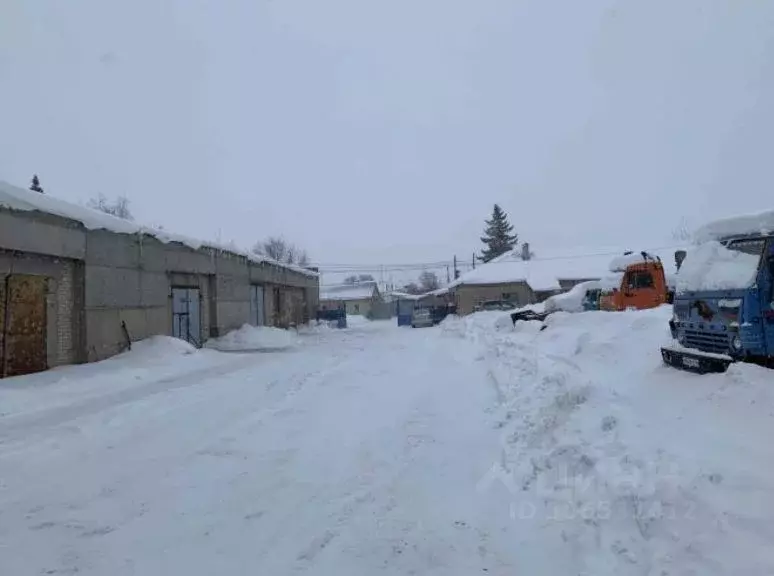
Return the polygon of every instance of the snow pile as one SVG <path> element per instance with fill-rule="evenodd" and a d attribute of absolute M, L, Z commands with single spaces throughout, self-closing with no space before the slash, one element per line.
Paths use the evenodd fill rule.
<path fill-rule="evenodd" d="M 193 354 L 198 351 L 192 344 L 180 339 L 167 336 L 157 335 L 132 344 L 132 349 L 116 357 L 116 360 L 123 358 L 135 361 L 148 361 L 152 359 L 163 359 L 180 355 L 188 355 Z"/>
<path fill-rule="evenodd" d="M 371 323 L 369 319 L 362 315 L 347 315 L 347 327 L 353 327 L 367 325 Z"/>
<path fill-rule="evenodd" d="M 511 496 L 510 512 L 514 522 L 525 527 L 518 544 L 540 573 L 572 573 L 593 575 L 690 574 L 713 575 L 774 573 L 774 551 L 769 544 L 774 536 L 774 465 L 770 457 L 770 439 L 774 433 L 774 397 L 770 371 L 750 365 L 733 365 L 726 374 L 698 376 L 662 366 L 658 347 L 670 341 L 668 325 L 672 307 L 664 306 L 654 310 L 613 313 L 600 312 L 556 313 L 548 317 L 544 332 L 525 322 L 508 331 L 499 329 L 497 317 L 478 314 L 444 326 L 444 334 L 463 338 L 477 345 L 499 403 L 494 425 L 501 430 L 501 454 L 479 482 L 481 492 L 506 490 Z"/>
<path fill-rule="evenodd" d="M 132 343 L 132 349 L 97 363 L 61 367 L 35 374 L 2 380 L 0 387 L 0 416 L 21 414 L 41 411 L 110 395 L 122 396 L 137 391 L 160 389 L 167 385 L 165 381 L 183 375 L 229 362 L 229 356 L 201 350 L 182 340 L 166 336 L 154 336 L 145 340 Z"/>
<path fill-rule="evenodd" d="M 298 341 L 290 331 L 272 327 L 262 326 L 254 326 L 246 324 L 240 328 L 230 332 L 222 337 L 209 340 L 205 343 L 205 347 L 224 352 L 274 351 L 287 349 L 297 345 Z"/>
<path fill-rule="evenodd" d="M 579 312 L 583 311 L 583 303 L 589 290 L 599 289 L 600 285 L 598 281 L 581 282 L 567 292 L 549 297 L 545 302 L 545 311 L 550 312 L 562 311 L 571 312 Z"/>
<path fill-rule="evenodd" d="M 728 249 L 716 241 L 709 241 L 690 251 L 686 257 L 677 276 L 677 291 L 682 292 L 706 290 L 720 290 L 745 289 L 755 281 L 760 257 Z"/>
<path fill-rule="evenodd" d="M 298 327 L 297 331 L 299 335 L 315 335 L 326 334 L 336 326 L 336 321 L 331 321 L 319 320 L 321 321 L 311 320 L 308 324 Z"/>
<path fill-rule="evenodd" d="M 241 249 L 232 242 L 225 244 L 197 239 L 169 232 L 155 228 L 147 227 L 86 207 L 70 203 L 47 194 L 42 194 L 14 186 L 0 180 L 0 206 L 21 211 L 38 211 L 58 216 L 79 222 L 87 229 L 92 230 L 102 229 L 121 234 L 138 234 L 151 236 L 164 243 L 176 242 L 196 250 L 207 248 L 229 252 L 246 258 L 257 263 L 268 263 L 310 276 L 318 276 L 318 273 L 308 269 L 290 264 L 282 263 L 250 251 Z"/>
<path fill-rule="evenodd" d="M 762 212 L 726 218 L 709 223 L 703 226 L 697 230 L 694 236 L 695 241 L 703 243 L 712 240 L 722 240 L 734 236 L 757 235 L 765 235 L 774 232 L 774 210 L 761 211 Z"/>

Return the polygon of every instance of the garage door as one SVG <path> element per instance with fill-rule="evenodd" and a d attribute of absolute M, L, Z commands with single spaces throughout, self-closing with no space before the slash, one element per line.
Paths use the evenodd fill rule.
<path fill-rule="evenodd" d="M 172 288 L 173 337 L 185 340 L 198 347 L 201 343 L 200 300 L 200 296 L 199 289 L 193 288 Z"/>
<path fill-rule="evenodd" d="M 47 370 L 46 339 L 46 300 L 47 280 L 45 276 L 23 275 L 13 275 L 5 278 L 0 289 L 0 376 L 15 376 Z"/>
<path fill-rule="evenodd" d="M 250 304 L 251 311 L 250 313 L 251 323 L 256 326 L 261 326 L 265 325 L 264 291 L 264 287 L 260 285 L 251 285 Z"/>

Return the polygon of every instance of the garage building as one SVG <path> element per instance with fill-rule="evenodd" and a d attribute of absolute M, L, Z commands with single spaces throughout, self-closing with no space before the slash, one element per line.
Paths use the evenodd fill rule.
<path fill-rule="evenodd" d="M 246 324 L 285 327 L 298 325 L 312 318 L 319 299 L 319 277 L 316 271 L 274 262 L 253 254 L 144 227 L 46 195 L 0 182 L 0 377 L 30 373 L 61 365 L 101 360 L 128 348 L 131 342 L 155 335 L 173 335 L 197 345 Z"/>

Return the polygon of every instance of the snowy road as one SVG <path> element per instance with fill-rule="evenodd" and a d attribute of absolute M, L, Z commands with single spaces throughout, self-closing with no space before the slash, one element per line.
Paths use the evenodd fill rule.
<path fill-rule="evenodd" d="M 510 525 L 507 494 L 494 489 L 479 491 L 476 486 L 499 456 L 499 434 L 490 417 L 497 397 L 474 347 L 459 338 L 446 337 L 439 329 L 399 329 L 387 322 L 305 336 L 302 347 L 268 354 L 204 354 L 184 372 L 159 369 L 156 377 L 137 385 L 112 385 L 107 376 L 99 389 L 50 398 L 63 383 L 18 392 L 24 399 L 0 420 L 0 574 L 18 576 L 44 574 L 144 575 L 279 574 L 506 574 L 516 563 L 517 546 L 507 537 Z"/>

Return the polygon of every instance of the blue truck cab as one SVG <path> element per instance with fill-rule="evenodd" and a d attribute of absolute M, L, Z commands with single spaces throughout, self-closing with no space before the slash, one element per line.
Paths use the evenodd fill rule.
<path fill-rule="evenodd" d="M 705 242 L 687 253 L 678 271 L 673 306 L 673 316 L 669 323 L 674 343 L 661 349 L 662 359 L 667 365 L 700 373 L 725 371 L 733 361 L 750 361 L 774 367 L 774 235 L 761 233 L 726 236 Z"/>

